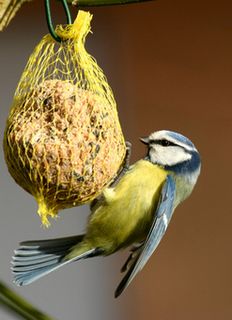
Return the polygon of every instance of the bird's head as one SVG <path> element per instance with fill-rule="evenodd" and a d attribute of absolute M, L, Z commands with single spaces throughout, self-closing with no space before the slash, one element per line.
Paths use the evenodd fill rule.
<path fill-rule="evenodd" d="M 201 161 L 200 160 L 200 156 L 195 146 L 189 139 L 182 135 L 178 133 L 172 131 L 164 130 L 160 130 L 162 131 L 157 131 L 149 135 L 148 137 L 139 139 L 148 146 L 148 151 L 146 159 L 152 163 L 163 167 L 168 170 L 173 171 L 178 174 L 184 174 L 189 173 L 200 172 Z"/>

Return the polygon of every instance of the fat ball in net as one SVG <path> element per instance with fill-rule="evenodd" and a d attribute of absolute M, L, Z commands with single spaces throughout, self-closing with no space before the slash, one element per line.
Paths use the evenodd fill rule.
<path fill-rule="evenodd" d="M 10 173 L 18 184 L 34 196 L 38 203 L 38 212 L 44 225 L 49 226 L 48 216 L 55 217 L 60 209 L 76 206 L 90 201 L 97 197 L 106 186 L 116 177 L 125 156 L 125 144 L 112 91 L 102 71 L 92 56 L 87 53 L 84 46 L 86 36 L 90 29 L 90 21 L 92 17 L 88 12 L 80 11 L 73 25 L 60 26 L 56 28 L 57 35 L 62 39 L 61 43 L 56 43 L 50 35 L 46 35 L 37 46 L 29 59 L 16 90 L 12 106 L 7 122 L 4 138 L 4 150 L 6 162 Z"/>

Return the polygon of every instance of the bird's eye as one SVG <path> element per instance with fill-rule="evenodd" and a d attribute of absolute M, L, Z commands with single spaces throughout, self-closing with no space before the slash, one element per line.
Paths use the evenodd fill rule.
<path fill-rule="evenodd" d="M 158 140 L 151 140 L 150 139 L 149 144 L 160 145 L 165 147 L 170 146 L 176 146 L 176 144 L 168 140 L 164 139 L 160 139 Z"/>
<path fill-rule="evenodd" d="M 170 146 L 171 145 L 170 141 L 169 141 L 165 139 L 164 139 L 160 141 L 160 144 L 163 146 Z"/>

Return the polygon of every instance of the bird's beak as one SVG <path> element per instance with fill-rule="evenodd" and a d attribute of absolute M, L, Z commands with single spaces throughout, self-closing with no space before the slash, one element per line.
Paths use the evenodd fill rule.
<path fill-rule="evenodd" d="M 149 137 L 143 137 L 141 138 L 140 139 L 140 140 L 143 144 L 148 145 L 149 143 Z"/>

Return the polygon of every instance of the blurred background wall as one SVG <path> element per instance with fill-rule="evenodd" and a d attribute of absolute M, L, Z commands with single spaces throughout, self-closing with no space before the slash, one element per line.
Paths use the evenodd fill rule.
<path fill-rule="evenodd" d="M 88 36 L 87 47 L 105 72 L 112 87 L 118 104 L 118 109 L 125 137 L 133 143 L 133 162 L 144 155 L 144 148 L 137 138 L 159 129 L 170 129 L 179 131 L 193 140 L 202 155 L 202 173 L 196 189 L 190 199 L 177 209 L 167 233 L 158 249 L 144 269 L 119 299 L 113 299 L 113 292 L 121 277 L 119 271 L 126 257 L 126 253 L 120 253 L 105 259 L 98 258 L 70 265 L 25 288 L 14 288 L 23 296 L 58 320 L 112 320 L 117 319 L 140 320 L 144 319 L 169 320 L 201 320 L 232 319 L 232 249 L 231 171 L 232 155 L 232 112 L 231 108 L 232 96 L 231 84 L 232 74 L 232 2 L 227 0 L 216 1 L 204 0 L 160 0 L 152 2 L 127 6 L 103 7 L 89 10 L 95 14 L 92 25 L 93 35 Z M 12 253 L 18 242 L 27 239 L 70 235 L 83 231 L 88 211 L 87 207 L 63 211 L 48 231 L 41 228 L 34 199 L 14 183 L 7 171 L 1 149 L 0 162 L 0 278 L 11 284 L 10 262 Z M 15 88 L 29 55 L 43 34 L 47 32 L 42 1 L 34 1 L 24 5 L 10 25 L 0 36 L 0 101 L 1 109 L 0 124 L 2 141 L 5 123 Z M 65 20 L 59 5 L 54 2 L 54 20 L 61 23 Z M 0 319 L 6 320 L 14 318 L 0 308 Z"/>

